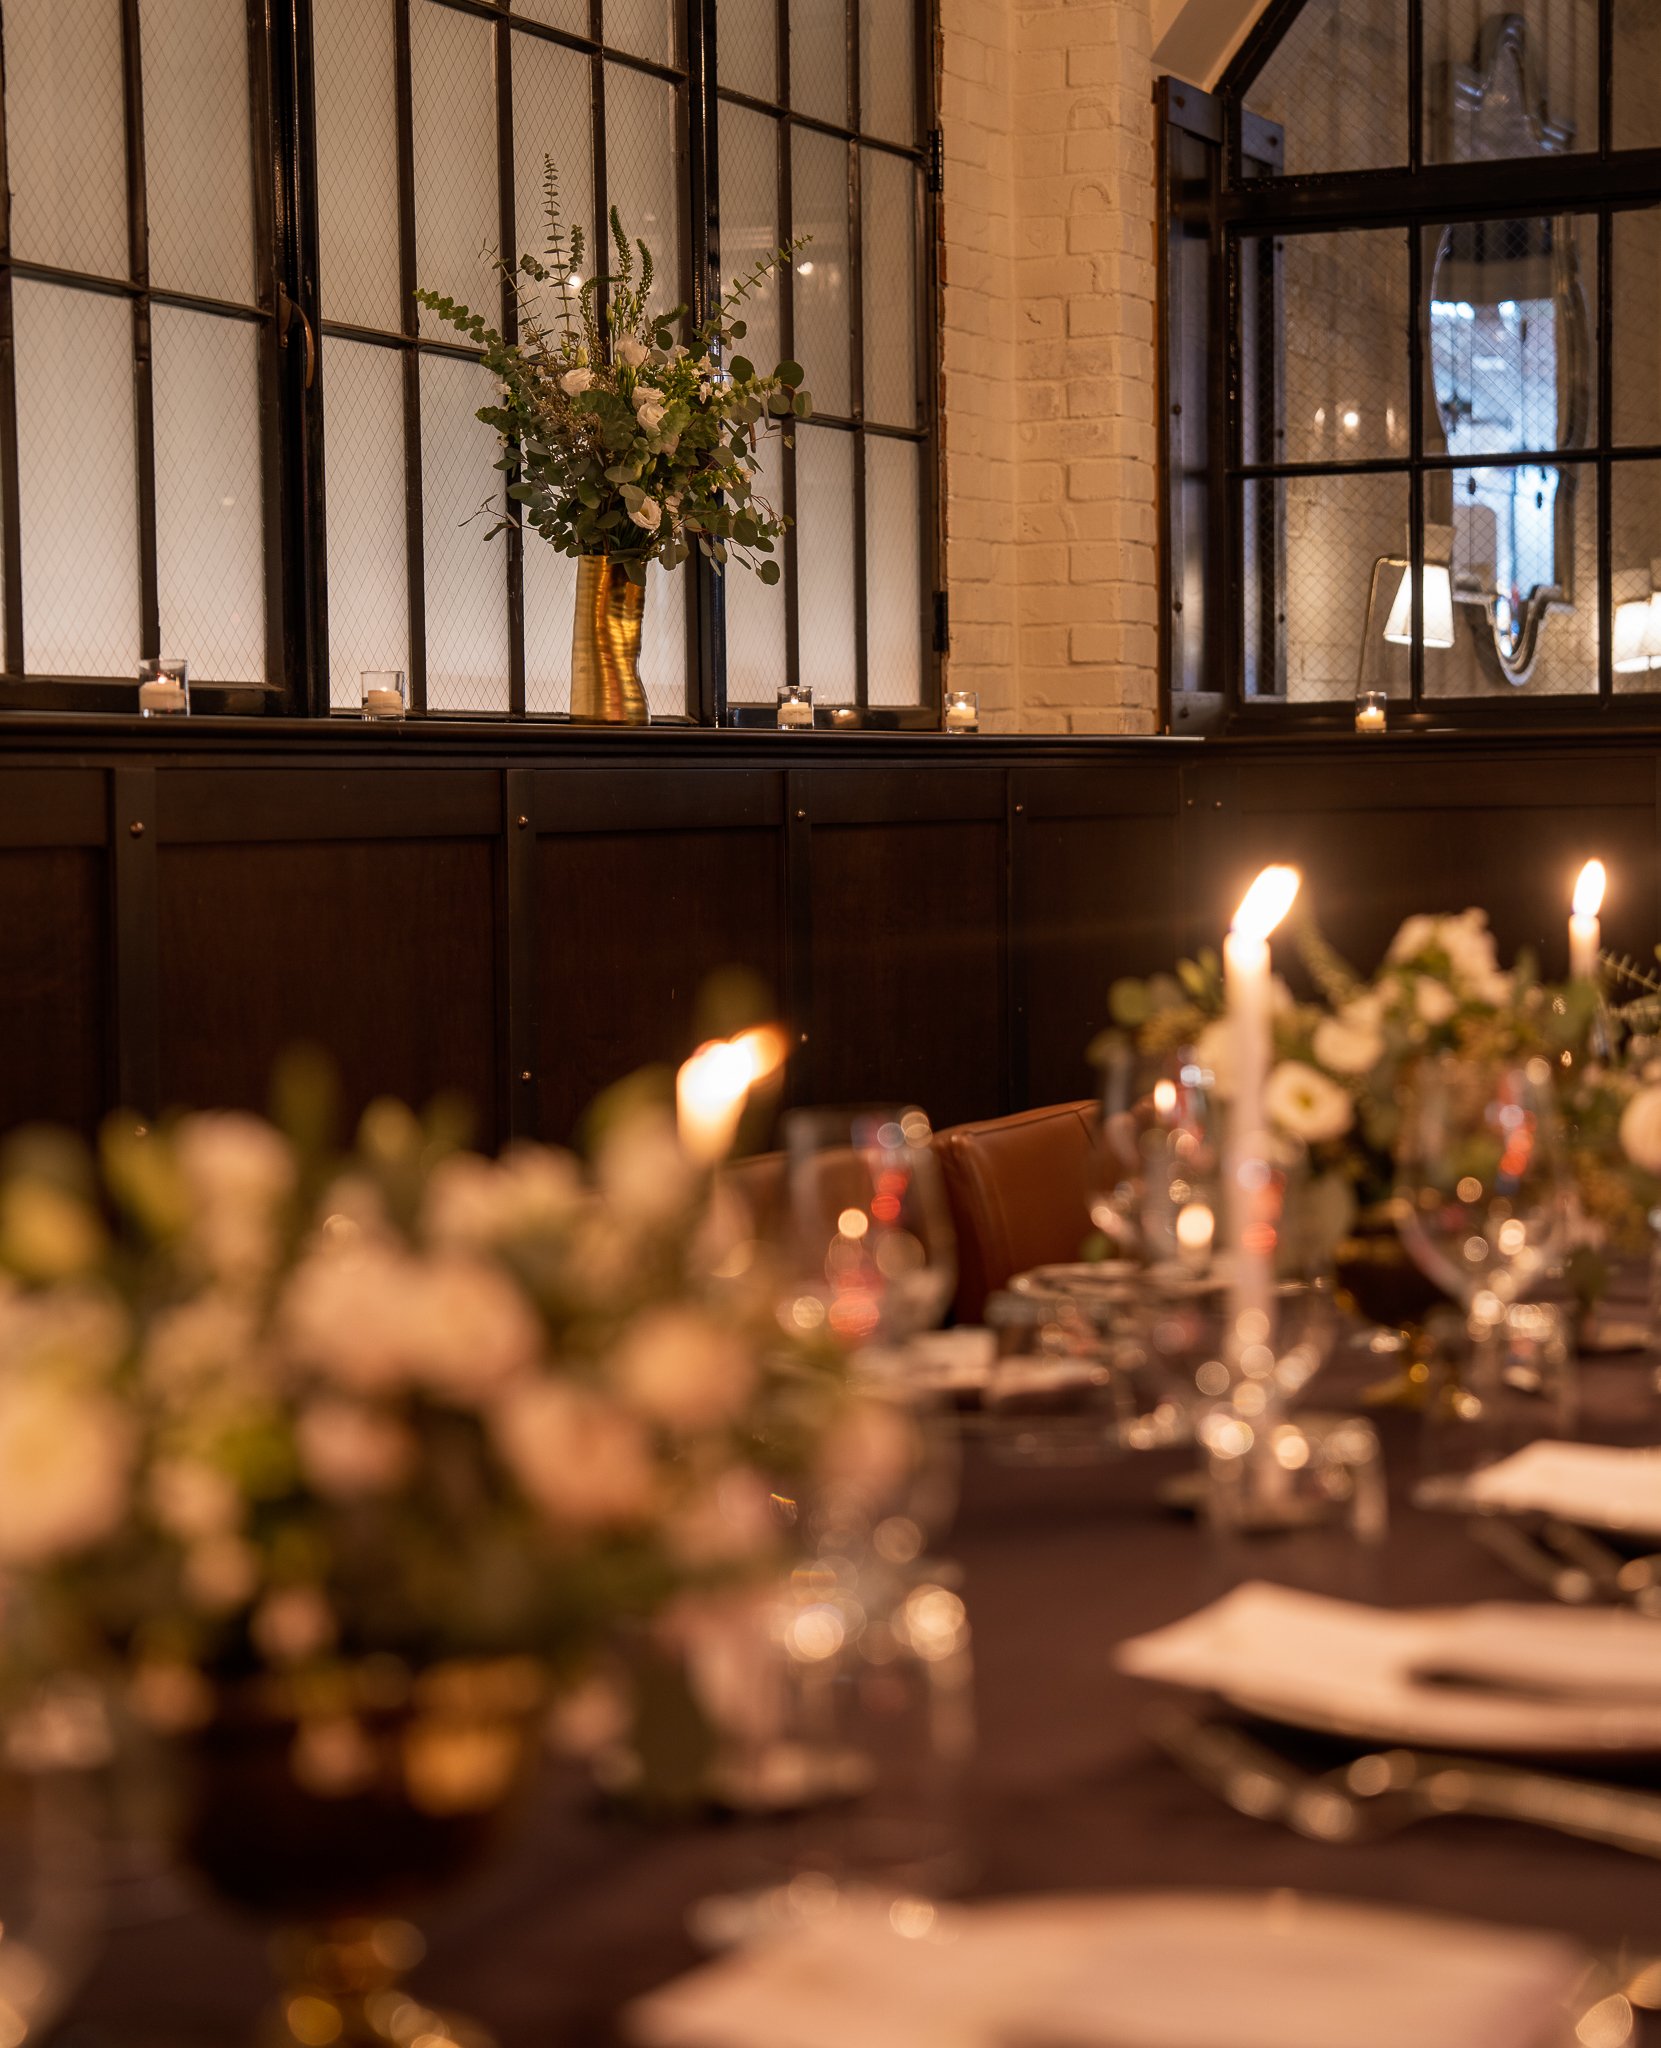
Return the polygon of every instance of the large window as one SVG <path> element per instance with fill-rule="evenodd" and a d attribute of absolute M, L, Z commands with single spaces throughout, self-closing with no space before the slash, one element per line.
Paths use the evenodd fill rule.
<path fill-rule="evenodd" d="M 932 50 L 927 0 L 6 0 L 4 153 L 11 198 L 0 270 L 0 558 L 5 704 L 128 710 L 143 654 L 186 654 L 201 709 L 320 711 L 356 705 L 361 669 L 404 667 L 415 707 L 432 715 L 560 715 L 568 703 L 573 564 L 514 532 L 487 544 L 481 506 L 503 503 L 494 436 L 472 416 L 489 391 L 475 357 L 412 299 L 417 282 L 509 318 L 491 252 L 539 246 L 543 155 L 556 159 L 565 207 L 602 250 L 611 206 L 658 257 L 659 304 L 694 303 L 793 235 L 813 238 L 754 304 L 746 349 L 757 360 L 793 355 L 807 367 L 817 409 L 766 482 L 795 521 L 775 588 L 693 567 L 650 573 L 643 673 L 653 718 L 739 718 L 792 676 L 876 722 L 926 716 L 938 693 L 931 633 L 938 547 L 930 199 Z"/>
<path fill-rule="evenodd" d="M 1632 0 L 1279 0 L 1234 63 L 1217 99 L 1172 84 L 1166 94 L 1168 467 L 1168 665 L 1174 721 L 1204 704 L 1214 720 L 1347 719 L 1357 688 L 1386 689 L 1406 716 L 1440 723 L 1570 716 L 1621 699 L 1628 710 L 1661 709 L 1661 62 L 1661 7 Z"/>

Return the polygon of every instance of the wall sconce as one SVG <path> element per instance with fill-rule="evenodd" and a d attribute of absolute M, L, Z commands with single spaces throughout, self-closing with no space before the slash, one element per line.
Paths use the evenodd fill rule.
<path fill-rule="evenodd" d="M 1640 571 L 1619 571 L 1614 575 L 1612 596 L 1614 601 L 1612 665 L 1615 673 L 1626 674 L 1661 668 L 1661 593 L 1652 592 L 1653 575 Z"/>

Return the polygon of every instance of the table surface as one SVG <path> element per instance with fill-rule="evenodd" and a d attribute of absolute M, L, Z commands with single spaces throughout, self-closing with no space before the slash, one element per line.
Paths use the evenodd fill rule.
<path fill-rule="evenodd" d="M 1168 1452 L 1063 1471 L 1008 1467 L 971 1453 L 950 1554 L 960 1562 L 975 1640 L 979 1745 L 966 1814 L 978 1896 L 1124 1887 L 1291 1887 L 1571 1931 L 1601 1950 L 1661 1951 L 1661 1863 L 1503 1823 L 1460 1818 L 1427 1822 L 1375 1843 L 1329 1846 L 1232 1813 L 1155 1750 L 1142 1729 L 1152 1696 L 1112 1667 L 1115 1643 L 1201 1606 L 1244 1574 L 1195 1523 L 1160 1505 L 1158 1486 L 1189 1461 Z M 699 1959 L 683 1923 L 695 1900 L 741 1878 L 755 1843 L 743 1824 L 656 1827 L 599 1813 L 573 1774 L 549 1784 L 515 1845 L 465 1893 L 428 1916 L 429 1955 L 413 1981 L 426 1997 L 476 2013 L 508 2048 L 594 2048 L 615 2040 L 618 2008 Z M 60 2036 L 66 2048 L 180 2047 L 245 2040 L 270 1985 L 262 1932 L 172 1886 L 147 1924 L 113 1928 Z M 1401 1497 L 1414 1465 L 1416 1424 L 1393 1413 L 1380 1419 L 1396 1496 L 1389 1542 L 1370 1553 L 1330 1533 L 1260 1539 L 1250 1547 L 1248 1574 L 1392 1605 L 1530 1595 L 1451 1520 L 1415 1512 Z M 1644 1361 L 1633 1357 L 1583 1367 L 1587 1435 L 1623 1441 L 1661 1437 L 1661 1415 Z M 1339 1359 L 1310 1391 L 1312 1405 L 1348 1405 L 1357 1375 Z"/>

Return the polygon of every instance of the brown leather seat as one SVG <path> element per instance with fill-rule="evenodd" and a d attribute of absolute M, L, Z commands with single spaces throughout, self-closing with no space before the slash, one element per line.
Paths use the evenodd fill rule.
<path fill-rule="evenodd" d="M 1091 1230 L 1088 1201 L 1095 1176 L 1100 1112 L 1094 1101 L 1076 1101 L 954 1127 L 936 1134 L 935 1141 L 957 1237 L 958 1285 L 955 1307 L 959 1322 L 980 1322 L 988 1296 L 1005 1286 L 1012 1276 L 1035 1265 L 1076 1260 Z"/>

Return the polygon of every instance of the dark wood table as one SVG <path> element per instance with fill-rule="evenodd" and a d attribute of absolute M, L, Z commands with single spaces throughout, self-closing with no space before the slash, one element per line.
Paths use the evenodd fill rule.
<path fill-rule="evenodd" d="M 1159 1505 L 1158 1485 L 1189 1461 L 1166 1453 L 1064 1472 L 1009 1468 L 972 1453 L 951 1552 L 961 1563 L 975 1636 L 980 1743 L 966 1814 L 979 1896 L 1115 1886 L 1294 1887 L 1571 1931 L 1596 1947 L 1661 1951 L 1661 1863 L 1503 1823 L 1461 1818 L 1427 1822 L 1374 1844 L 1326 1846 L 1229 1812 L 1154 1749 L 1141 1729 L 1150 1696 L 1112 1668 L 1113 1644 L 1213 1599 L 1239 1573 L 1194 1523 Z M 698 1960 L 683 1920 L 691 1903 L 741 1877 L 755 1849 L 751 1829 L 735 1824 L 661 1828 L 598 1814 L 574 1775 L 551 1781 L 517 1846 L 465 1895 L 429 1917 L 430 1952 L 415 1981 L 421 1992 L 487 2019 L 506 2048 L 595 2048 L 614 2039 L 619 2007 Z M 65 2048 L 243 2041 L 270 1986 L 260 1934 L 212 1904 L 179 1899 L 163 1918 L 113 1931 L 60 2036 Z M 1252 1574 L 1392 1605 L 1529 1595 L 1453 1522 L 1414 1511 L 1400 1496 L 1415 1459 L 1414 1419 L 1386 1414 L 1381 1423 L 1397 1495 L 1389 1543 L 1369 1553 L 1331 1534 L 1265 1539 L 1251 1549 Z M 1625 1440 L 1661 1439 L 1661 1411 L 1646 1363 L 1633 1357 L 1583 1368 L 1589 1435 Z M 1341 1405 L 1356 1376 L 1339 1361 L 1313 1393 L 1317 1404 Z"/>

